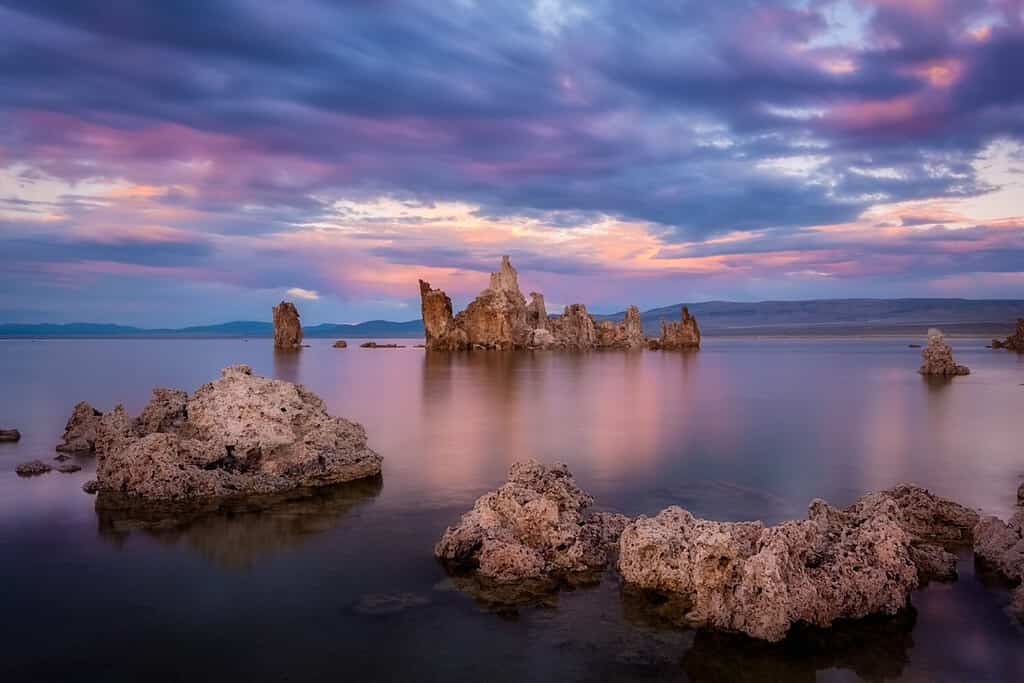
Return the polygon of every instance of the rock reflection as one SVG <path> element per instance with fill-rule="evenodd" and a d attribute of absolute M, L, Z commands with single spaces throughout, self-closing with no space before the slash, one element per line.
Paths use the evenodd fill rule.
<path fill-rule="evenodd" d="M 301 383 L 300 376 L 302 354 L 301 349 L 275 349 L 273 355 L 273 362 L 274 378 L 294 383 Z"/>
<path fill-rule="evenodd" d="M 769 643 L 738 635 L 699 630 L 695 633 L 692 645 L 682 657 L 682 668 L 690 681 L 816 681 L 820 672 L 832 669 L 846 669 L 867 681 L 886 681 L 901 677 L 909 661 L 909 653 L 914 644 L 912 632 L 917 619 L 917 611 L 909 607 L 893 617 L 880 616 L 839 623 L 830 629 L 796 625 L 783 642 Z M 654 629 L 678 629 L 685 621 L 686 606 L 647 592 L 624 588 L 622 594 L 624 614 L 630 623 Z"/>
<path fill-rule="evenodd" d="M 298 548 L 313 536 L 332 530 L 343 516 L 379 495 L 382 489 L 382 477 L 377 477 L 320 488 L 296 490 L 281 494 L 179 504 L 130 501 L 106 492 L 100 494 L 96 501 L 99 535 L 119 546 L 134 532 L 142 532 L 164 544 L 175 545 L 181 542 L 213 563 L 231 570 L 245 570 L 263 557 Z"/>

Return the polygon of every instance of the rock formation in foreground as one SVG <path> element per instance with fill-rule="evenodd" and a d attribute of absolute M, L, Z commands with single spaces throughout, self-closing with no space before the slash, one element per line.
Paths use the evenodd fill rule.
<path fill-rule="evenodd" d="M 796 622 L 825 628 L 840 619 L 858 618 L 873 614 L 894 614 L 906 606 L 910 592 L 919 585 L 919 574 L 948 573 L 947 559 L 933 543 L 970 535 L 971 511 L 915 487 L 900 487 L 889 491 L 868 495 L 844 512 L 818 499 L 811 503 L 807 519 L 766 527 L 760 522 L 722 522 L 700 519 L 680 507 L 667 508 L 653 518 L 639 517 L 621 533 L 618 567 L 627 584 L 659 593 L 679 605 L 680 618 L 686 625 L 738 632 L 769 641 L 781 641 Z"/>
<path fill-rule="evenodd" d="M 660 336 L 655 340 L 651 340 L 649 347 L 653 349 L 670 350 L 685 350 L 700 349 L 700 334 L 696 319 L 689 314 L 688 307 L 682 306 L 680 321 L 672 322 L 660 321 Z"/>
<path fill-rule="evenodd" d="M 932 327 L 928 332 L 928 343 L 923 349 L 921 354 L 923 362 L 918 372 L 924 375 L 944 376 L 968 375 L 971 371 L 965 366 L 956 364 L 953 359 L 951 347 L 945 341 L 942 331 Z"/>
<path fill-rule="evenodd" d="M 379 475 L 382 458 L 366 446 L 366 434 L 362 425 L 328 414 L 321 399 L 301 385 L 253 375 L 248 365 L 225 367 L 219 380 L 203 385 L 191 396 L 180 390 L 157 388 L 139 416 L 131 420 L 121 405 L 101 417 L 96 429 L 97 482 L 101 496 L 149 500 L 177 501 L 280 492 L 300 487 L 313 487 Z"/>
<path fill-rule="evenodd" d="M 1006 349 L 1020 353 L 1024 353 L 1024 319 L 1018 319 L 1015 332 L 1004 340 L 993 339 L 991 344 L 993 349 Z"/>
<path fill-rule="evenodd" d="M 432 288 L 428 282 L 419 280 L 426 349 L 438 351 L 456 351 L 470 349 L 558 349 L 585 350 L 598 348 L 617 349 L 642 348 L 646 342 L 638 309 L 630 305 L 622 322 L 596 321 L 583 304 L 567 305 L 561 316 L 547 316 L 543 294 L 532 292 L 528 303 L 519 288 L 518 274 L 507 256 L 503 256 L 499 271 L 491 274 L 489 285 L 462 311 L 454 316 L 451 299 L 441 290 Z M 662 333 L 665 342 L 655 348 L 699 348 L 699 335 L 695 320 L 686 312 L 682 323 L 673 323 L 667 338 L 664 326 Z"/>
<path fill-rule="evenodd" d="M 976 556 L 989 566 L 995 569 L 1012 581 L 1018 584 L 1013 596 L 1009 610 L 1024 622 L 1024 509 L 1018 509 L 1006 523 L 994 516 L 989 516 L 980 520 L 974 530 L 974 549 Z"/>
<path fill-rule="evenodd" d="M 609 553 L 628 520 L 624 516 L 607 513 L 587 513 L 594 499 L 578 487 L 564 464 L 545 465 L 531 461 L 512 464 L 506 484 L 480 497 L 456 526 L 447 529 L 435 547 L 434 553 L 454 572 L 471 572 L 475 578 L 495 584 L 544 583 L 553 587 L 562 578 L 576 574 L 603 570 L 609 560 Z"/>
<path fill-rule="evenodd" d="M 303 334 L 298 311 L 293 303 L 283 301 L 278 305 L 273 307 L 273 323 L 274 347 L 278 349 L 297 349 L 302 347 Z"/>
<path fill-rule="evenodd" d="M 64 453 L 91 454 L 95 452 L 96 431 L 103 414 L 84 401 L 76 404 L 66 424 L 61 443 L 55 447 L 57 451 Z"/>

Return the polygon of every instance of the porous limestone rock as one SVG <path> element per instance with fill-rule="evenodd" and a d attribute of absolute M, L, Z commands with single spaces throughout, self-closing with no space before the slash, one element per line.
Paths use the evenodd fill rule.
<path fill-rule="evenodd" d="M 583 304 L 572 304 L 565 307 L 562 315 L 551 319 L 551 329 L 558 347 L 573 350 L 587 350 L 595 347 L 597 340 L 597 332 L 595 323 Z"/>
<path fill-rule="evenodd" d="M 538 328 L 530 331 L 530 335 L 527 344 L 530 349 L 551 349 L 555 344 L 555 338 L 551 331 L 547 329 Z"/>
<path fill-rule="evenodd" d="M 37 475 L 44 474 L 51 471 L 52 467 L 48 464 L 39 460 L 35 460 L 29 462 L 18 464 L 15 469 L 17 475 L 24 477 L 36 476 Z"/>
<path fill-rule="evenodd" d="M 75 405 L 66 425 L 61 444 L 56 446 L 56 451 L 72 453 L 91 453 L 95 451 L 96 430 L 102 416 L 101 412 L 93 408 L 89 403 L 82 401 Z"/>
<path fill-rule="evenodd" d="M 1009 607 L 1009 611 L 1024 622 L 1024 509 L 1020 509 L 1011 516 L 1008 522 L 1004 522 L 997 517 L 989 516 L 982 518 L 974 530 L 974 547 L 975 555 L 992 568 L 996 569 L 1010 580 L 1018 584 Z"/>
<path fill-rule="evenodd" d="M 101 495 L 107 493 L 140 499 L 179 500 L 282 492 L 298 487 L 313 487 L 379 475 L 382 458 L 367 447 L 363 426 L 328 414 L 321 399 L 300 385 L 253 375 L 248 365 L 225 367 L 219 380 L 203 385 L 191 396 L 176 390 L 156 389 L 152 399 L 136 420 L 129 419 L 122 405 L 102 416 L 96 434 L 97 480 Z"/>
<path fill-rule="evenodd" d="M 596 346 L 600 348 L 617 349 L 632 349 L 641 348 L 646 342 L 639 310 L 634 304 L 627 308 L 623 321 L 619 323 L 605 320 L 596 325 Z"/>
<path fill-rule="evenodd" d="M 1020 353 L 1024 353 L 1024 318 L 1017 320 L 1016 331 L 1004 340 L 992 339 L 992 349 L 1006 349 Z"/>
<path fill-rule="evenodd" d="M 688 350 L 699 349 L 701 340 L 697 319 L 690 315 L 688 307 L 682 306 L 680 321 L 671 322 L 661 321 L 660 326 L 660 337 L 650 340 L 648 348 L 664 350 Z"/>
<path fill-rule="evenodd" d="M 517 272 L 511 264 L 508 256 L 503 256 L 500 268 L 497 272 L 491 273 L 489 286 L 478 295 L 455 319 L 456 326 L 465 331 L 469 344 L 490 349 L 504 349 L 523 348 L 529 333 L 526 320 L 526 301 L 519 288 Z"/>
<path fill-rule="evenodd" d="M 96 494 L 99 490 L 99 483 L 95 480 L 87 480 L 82 486 L 82 490 L 86 493 L 91 495 Z"/>
<path fill-rule="evenodd" d="M 550 325 L 543 294 L 536 292 L 530 292 L 531 299 L 527 305 L 526 314 L 526 323 L 528 328 L 532 330 L 548 330 Z"/>
<path fill-rule="evenodd" d="M 347 342 L 344 340 L 338 340 L 333 343 L 332 347 L 334 348 L 338 348 L 343 349 L 348 347 Z"/>
<path fill-rule="evenodd" d="M 464 514 L 457 525 L 447 529 L 433 551 L 454 571 L 471 571 L 486 580 L 500 584 L 528 581 L 554 580 L 561 576 L 603 569 L 609 560 L 608 554 L 628 520 L 624 516 L 608 513 L 586 514 L 593 501 L 590 495 L 578 488 L 565 464 L 544 465 L 531 460 L 511 465 L 507 482 L 499 488 L 478 498 L 471 511 Z"/>
<path fill-rule="evenodd" d="M 956 364 L 953 359 L 951 348 L 945 341 L 943 332 L 935 328 L 930 328 L 928 332 L 928 343 L 922 350 L 923 363 L 919 369 L 919 374 L 935 376 L 946 376 L 967 375 L 971 371 L 965 366 Z"/>
<path fill-rule="evenodd" d="M 301 325 L 299 313 L 294 303 L 282 301 L 279 305 L 273 307 L 273 323 L 274 347 L 278 349 L 293 349 L 302 348 L 303 332 Z"/>
<path fill-rule="evenodd" d="M 811 503 L 806 521 L 787 521 L 769 528 L 758 522 L 719 522 L 699 519 L 680 507 L 669 507 L 653 518 L 639 517 L 622 532 L 618 567 L 627 583 L 640 588 L 669 594 L 686 608 L 681 617 L 689 625 L 739 632 L 768 641 L 780 641 L 797 621 L 824 628 L 839 619 L 856 618 L 878 613 L 894 614 L 906 606 L 910 591 L 918 586 L 918 572 L 910 555 L 911 537 L 899 524 L 900 510 L 893 499 L 881 497 L 858 508 L 843 512 L 818 499 Z"/>

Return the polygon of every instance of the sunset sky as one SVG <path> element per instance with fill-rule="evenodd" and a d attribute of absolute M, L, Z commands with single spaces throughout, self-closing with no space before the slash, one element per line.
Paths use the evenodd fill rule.
<path fill-rule="evenodd" d="M 599 313 L 696 301 L 911 296 L 1024 298 L 1024 0 L 778 0 L 710 2 L 416 0 L 163 2 L 0 0 L 0 322 L 111 322 L 152 326 L 269 319 L 273 302 L 294 300 L 307 323 L 419 318 L 417 277 L 449 291 L 459 308 L 483 287 L 502 254 L 511 254 L 524 288 L 544 291 L 550 309 L 580 300 Z"/>

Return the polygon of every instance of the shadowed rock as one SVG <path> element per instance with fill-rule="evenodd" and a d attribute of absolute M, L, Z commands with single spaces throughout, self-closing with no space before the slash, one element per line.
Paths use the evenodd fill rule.
<path fill-rule="evenodd" d="M 395 343 L 387 344 L 380 344 L 374 341 L 368 341 L 360 344 L 360 348 L 379 349 L 406 348 L 402 345 L 394 344 Z"/>
<path fill-rule="evenodd" d="M 190 396 L 177 390 L 159 389 L 137 419 L 131 421 L 121 405 L 101 417 L 96 436 L 97 478 L 100 492 L 149 499 L 186 500 L 204 498 L 276 493 L 299 487 L 314 487 L 379 475 L 382 458 L 367 447 L 363 426 L 328 414 L 321 399 L 298 384 L 253 375 L 248 365 L 225 367 L 219 380 L 204 385 Z"/>
<path fill-rule="evenodd" d="M 650 340 L 649 348 L 664 350 L 692 350 L 699 349 L 701 338 L 696 319 L 689 314 L 688 307 L 682 306 L 680 321 L 672 322 L 660 321 L 660 337 L 655 340 Z"/>
<path fill-rule="evenodd" d="M 1013 595 L 1010 611 L 1024 622 L 1024 509 L 1018 509 L 1006 523 L 994 516 L 988 516 L 981 519 L 974 530 L 974 549 L 976 556 L 988 566 L 998 571 L 1010 580 L 1019 584 Z"/>
<path fill-rule="evenodd" d="M 301 348 L 303 337 L 303 331 L 301 326 L 299 313 L 294 303 L 282 301 L 279 305 L 272 307 L 274 335 L 274 348 L 289 350 Z"/>
<path fill-rule="evenodd" d="M 516 602 L 517 596 L 555 587 L 565 576 L 603 570 L 609 560 L 609 552 L 628 520 L 623 516 L 610 513 L 586 514 L 594 499 L 578 488 L 566 466 L 561 464 L 544 465 L 531 461 L 512 465 L 507 482 L 498 489 L 480 497 L 456 526 L 447 529 L 435 547 L 435 554 L 456 574 L 469 572 L 496 601 Z"/>
<path fill-rule="evenodd" d="M 15 442 L 19 441 L 21 437 L 20 432 L 16 429 L 0 429 L 0 442 Z"/>
<path fill-rule="evenodd" d="M 68 453 L 93 453 L 95 449 L 96 432 L 102 413 L 84 401 L 76 404 L 67 422 L 62 439 L 62 443 L 55 447 L 57 451 Z"/>
<path fill-rule="evenodd" d="M 1019 353 L 1024 353 L 1024 319 L 1018 319 L 1015 332 L 1004 340 L 993 339 L 991 345 L 993 349 L 1005 349 Z"/>
<path fill-rule="evenodd" d="M 51 471 L 52 467 L 48 464 L 39 460 L 35 460 L 29 462 L 18 464 L 15 469 L 17 476 L 28 477 L 44 474 Z"/>
<path fill-rule="evenodd" d="M 928 330 L 928 342 L 921 352 L 923 362 L 919 370 L 919 374 L 934 376 L 947 376 L 968 375 L 971 371 L 965 366 L 956 364 L 953 359 L 951 347 L 945 342 L 943 333 L 934 327 Z"/>

